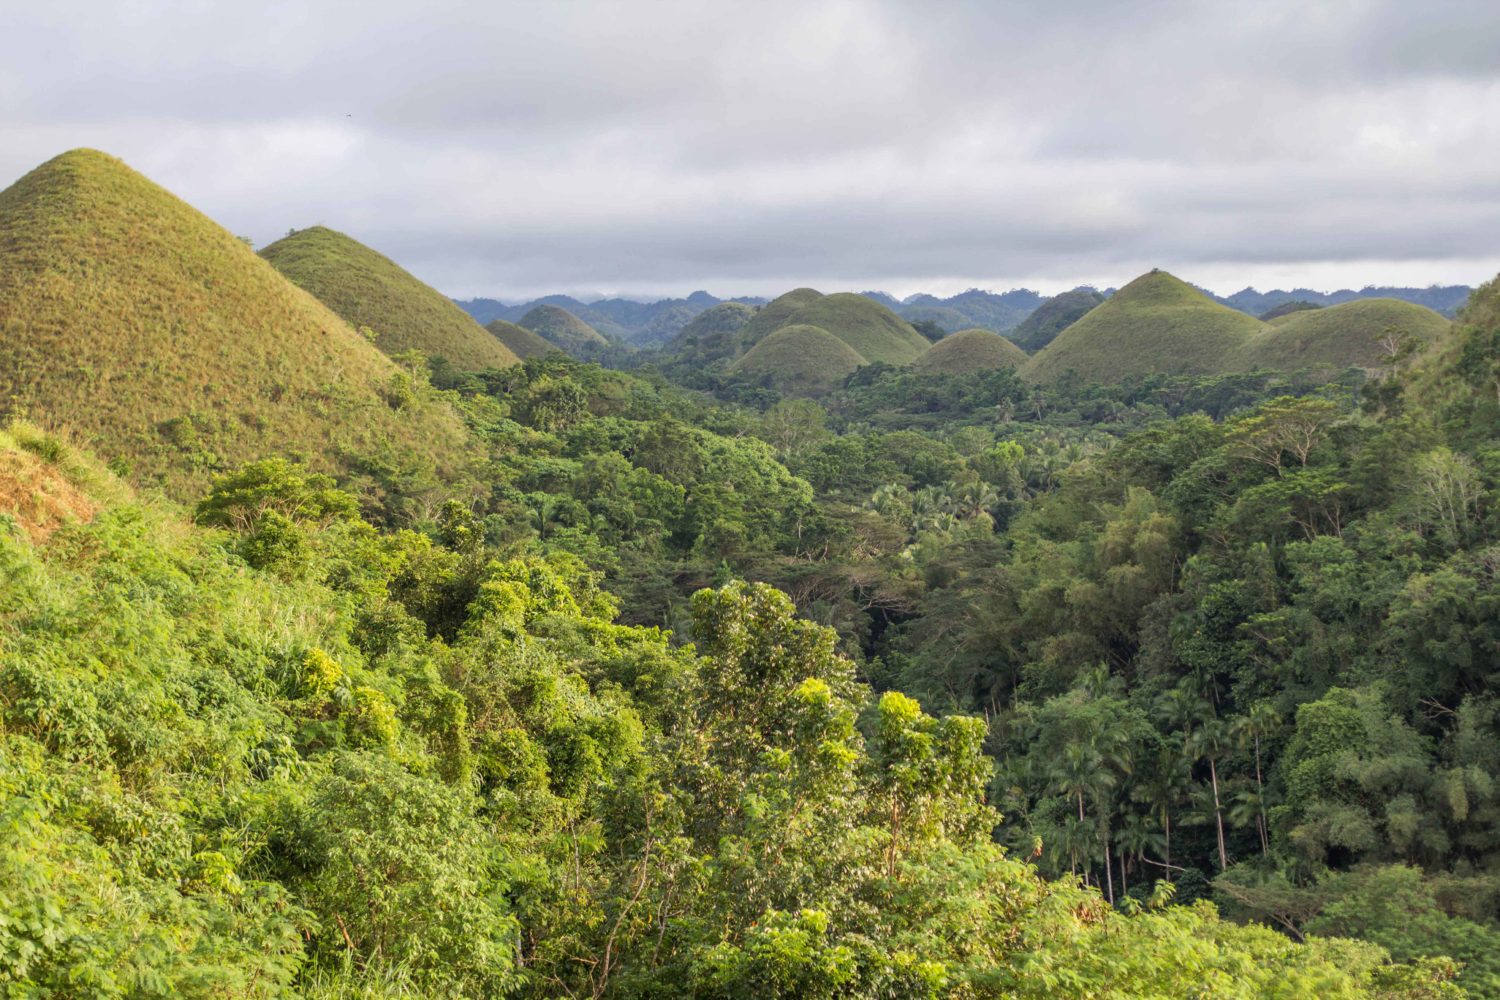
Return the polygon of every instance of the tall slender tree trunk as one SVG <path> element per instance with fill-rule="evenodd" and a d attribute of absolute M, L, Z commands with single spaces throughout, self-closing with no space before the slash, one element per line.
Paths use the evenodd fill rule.
<path fill-rule="evenodd" d="M 1113 868 L 1111 853 L 1108 821 L 1104 825 L 1102 834 L 1103 858 L 1106 872 L 1107 892 L 1108 898 L 1111 905 L 1115 902 L 1113 879 Z"/>
<path fill-rule="evenodd" d="M 1258 823 L 1258 831 L 1264 858 L 1269 856 L 1268 829 L 1264 798 L 1259 734 L 1257 733 L 1254 739 L 1257 789 Z"/>
<path fill-rule="evenodd" d="M 1216 768 L 1216 761 L 1214 757 L 1209 757 L 1216 820 L 1217 842 L 1220 867 L 1221 872 L 1227 869 L 1227 857 L 1223 822 Z"/>
<path fill-rule="evenodd" d="M 1121 891 L 1122 897 L 1128 897 L 1128 884 L 1127 857 L 1122 846 L 1119 856 L 1121 879 Z"/>
<path fill-rule="evenodd" d="M 1163 812 L 1165 858 L 1166 870 L 1170 873 L 1172 860 L 1171 851 L 1171 830 L 1170 809 Z"/>

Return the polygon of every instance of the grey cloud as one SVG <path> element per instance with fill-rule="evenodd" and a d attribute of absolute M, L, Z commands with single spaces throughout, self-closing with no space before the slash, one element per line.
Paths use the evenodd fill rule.
<path fill-rule="evenodd" d="M 661 2 L 221 4 L 61 2 L 10 15 L 0 41 L 0 184 L 69 145 L 98 145 L 122 156 L 232 228 L 262 241 L 315 221 L 347 229 L 453 294 L 521 294 L 580 289 L 775 293 L 780 282 L 1003 287 L 1026 280 L 1117 284 L 1151 264 L 1255 276 L 1287 263 L 1361 284 L 1360 267 L 1400 265 L 1469 282 L 1500 266 L 1500 36 L 1500 6 L 1478 0 L 1207 3 L 1200 0 L 1061 0 Z"/>

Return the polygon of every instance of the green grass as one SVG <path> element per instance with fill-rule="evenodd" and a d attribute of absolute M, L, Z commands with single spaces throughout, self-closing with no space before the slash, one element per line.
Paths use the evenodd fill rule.
<path fill-rule="evenodd" d="M 275 453 L 302 458 L 320 470 L 345 473 L 376 466 L 450 475 L 467 462 L 468 434 L 449 406 L 417 399 L 397 411 L 388 400 L 400 371 L 394 363 L 332 311 L 288 281 L 235 236 L 115 158 L 79 149 L 39 166 L 0 194 L 0 411 L 53 429 L 66 428 L 138 482 L 159 483 L 177 497 L 196 497 L 214 471 Z"/>
<path fill-rule="evenodd" d="M 1028 359 L 1023 350 L 1001 335 L 988 330 L 973 328 L 956 332 L 933 344 L 912 362 L 912 367 L 919 370 L 947 374 L 961 374 L 978 370 L 1021 367 Z"/>
<path fill-rule="evenodd" d="M 1131 282 L 1060 333 L 1052 343 L 1032 357 L 1021 373 L 1035 381 L 1052 382 L 1074 369 L 1087 381 L 1112 382 L 1126 377 L 1156 373 L 1195 375 L 1223 371 L 1226 361 L 1246 346 L 1262 330 L 1262 324 L 1254 318 L 1215 302 L 1181 280 L 1163 271 L 1153 271 Z"/>
<path fill-rule="evenodd" d="M 1010 339 L 1025 350 L 1033 352 L 1038 351 L 1050 344 L 1059 334 L 1105 300 L 1102 294 L 1092 289 L 1082 288 L 1061 293 L 1046 300 L 1010 333 Z"/>
<path fill-rule="evenodd" d="M 375 332 L 377 345 L 391 356 L 414 349 L 463 369 L 502 368 L 516 363 L 519 358 L 448 298 L 411 275 L 394 262 L 345 234 L 318 225 L 293 233 L 261 250 L 261 255 L 293 283 L 306 290 L 356 328 L 367 327 Z"/>
<path fill-rule="evenodd" d="M 785 394 L 818 394 L 834 388 L 849 374 L 866 363 L 865 359 L 845 342 L 828 331 L 814 326 L 795 324 L 775 330 L 756 344 L 732 366 L 732 372 L 754 378 L 767 376 L 771 385 Z"/>
<path fill-rule="evenodd" d="M 543 304 L 535 307 L 521 318 L 518 325 L 535 333 L 557 348 L 575 356 L 584 356 L 599 349 L 609 346 L 609 341 L 599 332 L 569 311 L 555 305 Z"/>
<path fill-rule="evenodd" d="M 1336 372 L 1352 367 L 1378 369 L 1390 359 L 1393 349 L 1408 337 L 1425 344 L 1438 340 L 1450 329 L 1450 322 L 1438 313 L 1422 306 L 1393 299 L 1362 299 L 1330 307 L 1295 311 L 1279 317 L 1228 361 L 1228 368 L 1286 370 L 1309 369 Z"/>
<path fill-rule="evenodd" d="M 501 319 L 496 319 L 485 325 L 485 329 L 507 347 L 510 351 L 523 360 L 546 355 L 560 349 L 532 331 Z"/>
<path fill-rule="evenodd" d="M 820 327 L 843 341 L 868 362 L 883 362 L 896 365 L 909 363 L 926 350 L 930 342 L 905 321 L 882 304 L 855 293 L 837 293 L 819 297 L 796 310 L 782 326 L 805 325 Z"/>

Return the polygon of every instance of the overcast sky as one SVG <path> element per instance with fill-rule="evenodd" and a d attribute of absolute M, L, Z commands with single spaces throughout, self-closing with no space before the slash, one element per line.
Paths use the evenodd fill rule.
<path fill-rule="evenodd" d="M 190 2 L 50 0 L 0 9 L 0 186 L 63 149 L 88 145 L 114 153 L 258 245 L 315 222 L 347 231 L 452 295 L 515 298 L 548 292 L 775 294 L 795 285 L 897 292 L 1118 285 L 1155 265 L 1223 293 L 1247 286 L 1474 283 L 1500 272 L 1500 2 L 1489 0 L 1037 0 L 1033 2 L 704 2 Z"/>

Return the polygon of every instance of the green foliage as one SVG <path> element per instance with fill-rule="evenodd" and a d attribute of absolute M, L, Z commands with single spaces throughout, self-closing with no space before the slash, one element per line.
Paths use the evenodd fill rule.
<path fill-rule="evenodd" d="M 1092 288 L 1078 288 L 1049 298 L 1021 322 L 1009 335 L 1013 342 L 1028 352 L 1036 352 L 1047 346 L 1062 332 L 1105 300 L 1104 296 Z"/>

